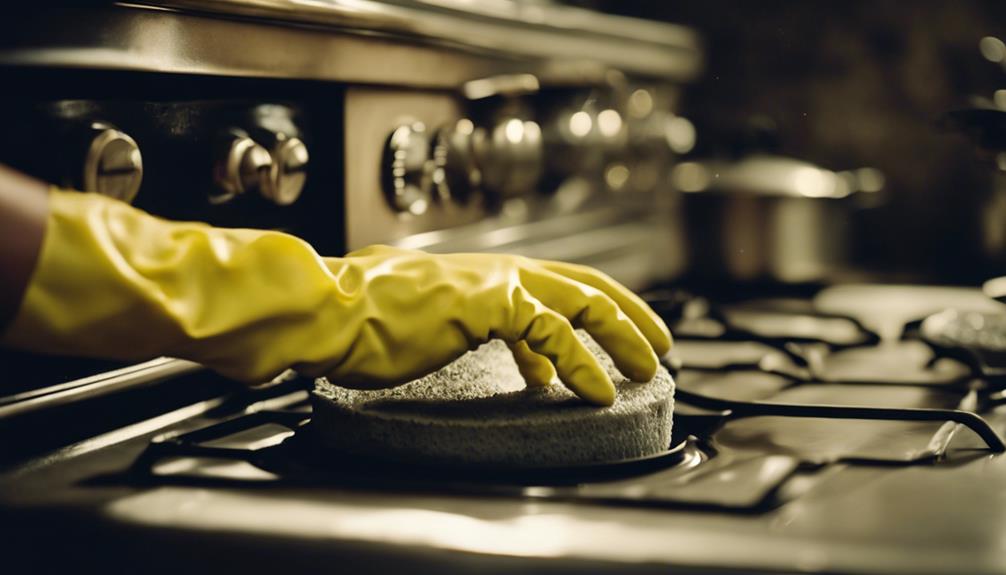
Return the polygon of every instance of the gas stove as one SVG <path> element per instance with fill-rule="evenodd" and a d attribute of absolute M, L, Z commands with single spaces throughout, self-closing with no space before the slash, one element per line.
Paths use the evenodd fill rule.
<path fill-rule="evenodd" d="M 321 451 L 312 445 L 308 382 L 292 375 L 263 388 L 226 393 L 86 440 L 10 468 L 0 481 L 9 553 L 95 567 L 137 565 L 156 549 L 156 570 L 221 567 L 262 570 L 264 566 L 305 567 L 336 562 L 364 572 L 404 566 L 419 573 L 524 570 L 650 572 L 674 567 L 682 572 L 830 572 L 857 573 L 1002 572 L 999 493 L 1006 471 L 1001 456 L 1006 417 L 995 381 L 926 344 L 912 324 L 943 307 L 991 311 L 1001 305 L 965 288 L 853 285 L 824 288 L 811 297 L 762 298 L 721 303 L 679 291 L 651 291 L 646 297 L 676 331 L 676 345 L 664 362 L 677 376 L 674 437 L 667 453 L 643 460 L 540 470 L 426 468 Z"/>
<path fill-rule="evenodd" d="M 141 2 L 56 2 L 0 22 L 0 76 L 11 89 L 0 96 L 9 117 L 0 141 L 0 161 L 52 183 L 117 197 L 162 217 L 283 230 L 306 239 L 327 256 L 379 242 L 436 252 L 506 252 L 594 265 L 644 296 L 675 333 L 676 345 L 663 362 L 677 380 L 674 434 L 665 454 L 580 467 L 526 470 L 403 466 L 316 449 L 307 392 L 314 383 L 290 373 L 256 388 L 241 387 L 192 363 L 161 357 L 137 365 L 0 351 L 6 376 L 0 402 L 0 546 L 10 571 L 303 571 L 334 568 L 352 572 L 678 572 L 1004 573 L 1006 509 L 998 492 L 1005 479 L 1002 362 L 985 325 L 1001 324 L 1002 307 L 976 289 L 858 284 L 802 277 L 821 284 L 792 286 L 747 275 L 743 284 L 692 274 L 674 165 L 695 143 L 695 128 L 678 113 L 683 86 L 701 71 L 700 41 L 689 28 L 610 16 L 549 2 L 430 0 L 181 0 Z M 800 165 L 815 182 L 824 172 Z"/>

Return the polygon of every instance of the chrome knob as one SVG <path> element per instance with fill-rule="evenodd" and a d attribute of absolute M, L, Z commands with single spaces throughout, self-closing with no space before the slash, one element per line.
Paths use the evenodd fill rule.
<path fill-rule="evenodd" d="M 437 132 L 434 138 L 432 156 L 434 167 L 432 177 L 439 199 L 465 203 L 480 186 L 481 173 L 475 161 L 473 146 L 473 136 L 475 129 L 473 122 L 468 119 L 462 119 L 442 127 Z"/>
<path fill-rule="evenodd" d="M 473 135 L 473 146 L 475 157 L 482 174 L 482 185 L 486 192 L 499 199 L 523 195 L 534 191 L 541 176 L 544 159 L 541 129 L 536 122 L 515 117 L 501 119 L 491 130 L 478 127 Z"/>
<path fill-rule="evenodd" d="M 388 138 L 383 158 L 383 185 L 386 197 L 391 207 L 396 211 L 420 215 L 428 210 L 431 198 L 432 180 L 430 156 L 430 143 L 424 123 L 417 122 L 398 126 Z"/>
<path fill-rule="evenodd" d="M 462 85 L 461 91 L 465 98 L 472 101 L 485 99 L 498 96 L 509 97 L 520 96 L 537 93 L 540 89 L 540 83 L 538 78 L 532 74 L 522 73 L 520 74 L 508 74 L 500 75 L 468 81 Z"/>
<path fill-rule="evenodd" d="M 551 174 L 561 180 L 572 176 L 589 177 L 598 173 L 603 169 L 605 162 L 603 145 L 598 127 L 598 115 L 596 110 L 589 106 L 576 102 L 571 105 L 557 110 L 546 124 L 546 140 L 548 168 Z"/>
<path fill-rule="evenodd" d="M 214 180 L 219 191 L 209 199 L 213 203 L 222 203 L 248 191 L 263 190 L 273 185 L 273 159 L 270 153 L 244 133 L 239 131 L 233 131 L 225 140 L 222 153 L 214 167 Z"/>
<path fill-rule="evenodd" d="M 84 162 L 82 183 L 84 191 L 92 192 L 119 199 L 126 202 L 131 202 L 139 191 L 143 174 L 143 165 L 141 153 L 137 143 L 128 135 L 106 124 L 94 123 L 91 127 L 94 133 L 88 145 Z"/>
<path fill-rule="evenodd" d="M 304 187 L 307 177 L 306 169 L 309 161 L 309 155 L 307 147 L 299 138 L 279 135 L 271 152 L 272 162 L 269 177 L 264 185 L 259 188 L 260 193 L 266 198 L 279 205 L 285 206 L 294 203 L 300 195 Z"/>

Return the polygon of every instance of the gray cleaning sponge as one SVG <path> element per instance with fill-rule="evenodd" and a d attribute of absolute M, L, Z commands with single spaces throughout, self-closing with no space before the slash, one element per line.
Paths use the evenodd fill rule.
<path fill-rule="evenodd" d="M 652 382 L 629 382 L 619 373 L 607 355 L 583 332 L 578 332 L 615 382 L 618 392 L 614 405 L 602 408 L 591 406 L 558 383 L 542 388 L 526 388 L 507 346 L 498 340 L 487 343 L 434 373 L 395 388 L 379 390 L 356 390 L 339 387 L 319 378 L 312 396 L 313 412 L 311 425 L 321 445 L 335 450 L 395 461 L 435 464 L 546 467 L 593 464 L 660 454 L 670 448 L 674 384 L 670 375 L 661 367 Z"/>

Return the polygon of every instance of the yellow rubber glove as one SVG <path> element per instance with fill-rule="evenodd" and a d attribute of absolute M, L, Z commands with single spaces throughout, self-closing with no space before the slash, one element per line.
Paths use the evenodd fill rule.
<path fill-rule="evenodd" d="M 522 373 L 530 384 L 545 385 L 556 375 L 580 397 L 604 406 L 614 401 L 615 388 L 594 357 L 573 334 L 574 326 L 586 329 L 609 352 L 619 369 L 632 380 L 650 380 L 658 367 L 657 354 L 666 354 L 672 342 L 665 326 L 639 298 L 609 278 L 589 268 L 512 256 L 477 254 L 436 255 L 378 246 L 337 258 L 322 258 L 304 241 L 281 232 L 214 228 L 204 224 L 168 222 L 102 196 L 52 190 L 49 197 L 50 211 L 42 253 L 20 309 L 0 343 L 33 351 L 133 360 L 165 355 L 197 361 L 229 377 L 254 383 L 266 381 L 291 367 L 309 376 L 327 375 L 334 383 L 352 387 L 388 387 L 410 381 L 442 366 L 489 339 L 500 338 L 510 343 Z"/>

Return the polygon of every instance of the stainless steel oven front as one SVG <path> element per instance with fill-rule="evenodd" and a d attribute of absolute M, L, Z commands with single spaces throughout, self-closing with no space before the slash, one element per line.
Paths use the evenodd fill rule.
<path fill-rule="evenodd" d="M 36 9 L 22 8 L 0 22 L 0 68 L 6 88 L 0 96 L 7 119 L 0 140 L 0 161 L 56 185 L 113 196 L 163 217 L 231 226 L 279 229 L 304 237 L 325 255 L 337 255 L 381 242 L 431 251 L 504 251 L 593 264 L 636 288 L 679 272 L 683 263 L 674 193 L 665 183 L 675 157 L 695 140 L 690 122 L 674 113 L 682 87 L 702 67 L 698 37 L 684 27 L 631 20 L 558 5 L 533 3 L 229 0 L 148 2 L 60 2 Z M 15 376 L 2 392 L 8 405 L 18 403 L 26 392 L 36 406 L 71 404 L 84 388 L 105 397 L 199 367 L 163 357 L 141 366 L 0 352 L 0 356 Z M 122 370 L 131 373 L 127 383 L 109 376 Z"/>

